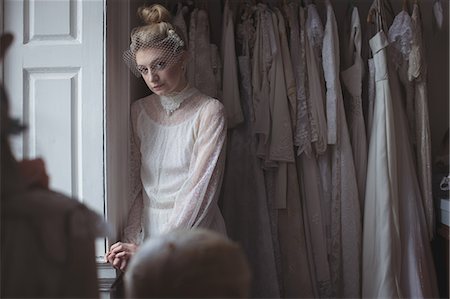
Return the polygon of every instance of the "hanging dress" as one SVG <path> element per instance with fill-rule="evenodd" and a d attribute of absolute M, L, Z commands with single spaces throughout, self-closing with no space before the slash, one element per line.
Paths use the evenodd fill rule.
<path fill-rule="evenodd" d="M 399 211 L 401 242 L 401 288 L 403 296 L 408 297 L 438 297 L 436 281 L 436 276 L 429 238 L 422 198 L 419 185 L 413 148 L 412 139 L 408 134 L 409 130 L 406 110 L 402 100 L 408 93 L 402 93 L 405 84 L 404 77 L 404 73 L 401 74 L 394 63 L 390 63 L 388 66 L 394 113 L 394 128 L 397 139 L 397 158 L 398 184 L 400 207 Z M 394 43 L 389 53 L 391 61 L 400 56 L 395 52 L 396 48 Z M 410 25 L 406 22 L 402 21 L 403 26 Z M 397 17 L 402 17 L 401 12 Z M 405 32 L 403 28 L 400 32 Z"/>
<path fill-rule="evenodd" d="M 255 42 L 253 48 L 252 76 L 253 98 L 253 104 L 255 108 L 255 134 L 257 138 L 257 155 L 261 160 L 262 167 L 264 168 L 264 177 L 266 189 L 268 211 L 271 227 L 270 234 L 272 238 L 277 275 L 281 295 L 282 291 L 281 257 L 278 236 L 277 203 L 277 198 L 276 194 L 281 191 L 276 189 L 277 175 L 280 174 L 280 179 L 283 172 L 279 172 L 279 165 L 271 155 L 271 148 L 275 150 L 277 145 L 271 138 L 275 135 L 272 133 L 273 119 L 273 88 L 271 81 L 275 70 L 274 59 L 277 50 L 275 38 L 275 32 L 271 12 L 267 9 L 267 5 L 260 3 L 255 7 L 256 32 Z"/>
<path fill-rule="evenodd" d="M 397 164 L 396 134 L 394 128 L 394 116 L 391 91 L 388 78 L 387 61 L 387 49 L 388 43 L 385 32 L 381 31 L 369 40 L 373 55 L 375 70 L 376 93 L 374 105 L 374 113 L 369 147 L 364 214 L 362 283 L 362 298 L 398 298 L 404 296 L 401 291 L 400 284 L 401 249 L 399 211 L 399 200 Z"/>
<path fill-rule="evenodd" d="M 224 177 L 222 196 L 223 207 L 222 209 L 229 237 L 238 242 L 246 253 L 252 273 L 251 297 L 256 298 L 279 298 L 278 278 L 275 263 L 274 252 L 271 235 L 267 233 L 271 230 L 269 218 L 263 172 L 260 161 L 256 156 L 256 139 L 254 133 L 253 123 L 254 115 L 252 99 L 250 53 L 250 44 L 255 33 L 250 17 L 248 15 L 238 27 L 237 36 L 242 39 L 242 53 L 238 58 L 239 64 L 240 84 L 244 122 L 229 131 L 228 136 L 226 165 Z"/>
<path fill-rule="evenodd" d="M 353 7 L 351 22 L 351 30 L 349 42 L 347 49 L 347 55 L 352 58 L 352 65 L 341 73 L 342 83 L 346 88 L 349 95 L 345 100 L 347 109 L 346 110 L 347 119 L 351 142 L 358 187 L 358 195 L 360 202 L 360 206 L 363 207 L 363 201 L 365 194 L 365 182 L 367 166 L 367 143 L 366 130 L 364 120 L 362 104 L 362 80 L 364 69 L 363 62 L 361 56 L 361 26 L 357 7 Z"/>
<path fill-rule="evenodd" d="M 228 128 L 233 128 L 244 121 L 240 99 L 238 77 L 238 72 L 236 56 L 234 36 L 235 36 L 233 18 L 233 13 L 229 7 L 229 1 L 227 0 L 225 3 L 223 15 L 221 52 L 223 56 L 223 73 L 221 85 L 222 87 L 222 103 L 224 104 L 227 115 Z"/>
<path fill-rule="evenodd" d="M 329 187 L 328 190 L 329 195 L 325 195 L 324 185 L 328 187 L 331 182 L 331 172 L 328 173 L 330 177 L 324 184 L 316 154 L 324 154 L 327 145 L 326 136 L 326 125 L 324 107 L 325 97 L 321 66 L 319 64 L 319 57 L 314 54 L 317 48 L 317 44 L 321 44 L 323 39 L 323 31 L 315 5 L 309 5 L 307 9 L 299 8 L 300 30 L 303 26 L 305 32 L 304 45 L 306 62 L 307 94 L 307 102 L 308 102 L 312 141 L 314 145 L 314 149 L 310 156 L 305 153 L 301 155 L 298 164 L 298 168 L 301 190 L 303 190 L 303 196 L 305 204 L 304 214 L 307 224 L 306 228 L 309 232 L 310 248 L 309 256 L 310 264 L 310 269 L 316 271 L 313 273 L 314 282 L 313 289 L 317 292 L 316 297 L 327 297 L 331 296 L 331 281 L 329 264 L 328 259 L 327 228 L 329 232 L 329 222 L 327 226 L 326 219 L 330 219 L 329 212 L 325 207 L 323 199 L 330 199 Z"/>
<path fill-rule="evenodd" d="M 389 62 L 399 55 L 394 53 L 395 48 L 389 48 L 383 29 L 370 40 L 372 50 L 374 54 L 376 81 L 376 91 L 375 112 L 370 145 L 364 219 L 363 272 L 363 297 L 406 297 L 410 298 L 438 297 L 434 264 L 430 246 L 427 228 L 415 166 L 411 141 L 408 135 L 409 131 L 401 85 L 395 64 Z M 374 4 L 380 5 L 380 0 Z"/>
<path fill-rule="evenodd" d="M 422 192 L 422 198 L 428 229 L 430 240 L 434 237 L 434 231 L 435 217 L 433 204 L 431 175 L 431 138 L 428 109 L 427 74 L 427 68 L 424 54 L 422 36 L 422 24 L 420 8 L 418 4 L 414 4 L 413 12 L 411 17 L 413 28 L 412 43 L 409 58 L 408 79 L 414 82 L 415 129 L 416 129 L 415 135 L 416 139 L 415 144 L 415 149 L 420 188 Z"/>
<path fill-rule="evenodd" d="M 186 14 L 187 8 L 183 7 L 181 0 L 177 5 L 177 11 L 173 19 L 172 23 L 180 30 L 182 35 L 182 39 L 188 44 L 189 42 L 187 26 L 184 17 L 185 12 Z"/>
<path fill-rule="evenodd" d="M 204 10 L 195 8 L 192 12 L 190 18 L 189 43 L 189 51 L 190 57 L 187 72 L 187 79 L 191 86 L 195 87 L 203 93 L 208 96 L 215 98 L 218 96 L 218 86 L 217 86 L 212 64 L 214 52 L 211 51 L 210 38 L 209 21 L 207 12 Z"/>
<path fill-rule="evenodd" d="M 278 235 L 281 257 L 283 289 L 282 297 L 293 298 L 310 298 L 313 296 L 312 287 L 312 278 L 310 273 L 307 250 L 303 208 L 301 204 L 301 200 L 299 184 L 295 163 L 285 163 L 287 168 L 286 173 L 287 178 L 286 185 L 286 199 L 285 208 L 278 208 Z M 276 18 L 278 25 L 279 44 L 282 58 L 285 81 L 285 88 L 288 100 L 287 102 L 290 114 L 285 115 L 284 119 L 290 120 L 291 128 L 287 127 L 289 129 L 294 128 L 296 123 L 297 101 L 296 84 L 290 55 L 284 18 L 280 10 L 275 9 Z M 279 96 L 278 101 L 284 99 Z M 293 150 L 293 143 L 290 144 Z"/>
<path fill-rule="evenodd" d="M 326 1 L 327 15 L 327 22 L 325 26 L 322 55 L 323 59 L 323 68 L 327 91 L 327 102 L 331 102 L 331 113 L 335 113 L 336 125 L 335 144 L 329 146 L 331 157 L 332 185 L 331 221 L 331 245 L 330 264 L 333 293 L 334 296 L 349 298 L 360 297 L 361 236 L 361 214 L 354 163 L 345 114 L 341 86 L 339 78 L 339 44 L 336 20 L 330 1 Z"/>

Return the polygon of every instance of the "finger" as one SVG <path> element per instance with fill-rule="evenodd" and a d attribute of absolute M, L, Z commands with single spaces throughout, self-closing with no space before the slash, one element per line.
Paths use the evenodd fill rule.
<path fill-rule="evenodd" d="M 129 262 L 125 259 L 123 259 L 120 266 L 120 270 L 123 271 L 125 270 L 128 263 Z"/>
<path fill-rule="evenodd" d="M 114 244 L 110 246 L 110 251 L 117 249 L 117 248 L 122 246 L 125 244 L 121 242 L 117 242 L 115 243 Z"/>
<path fill-rule="evenodd" d="M 108 254 L 107 258 L 108 262 L 112 264 L 115 258 L 115 254 L 111 253 L 109 254 Z"/>
<path fill-rule="evenodd" d="M 118 268 L 116 269 L 120 269 L 120 267 L 122 263 L 122 259 L 117 258 L 116 257 L 112 263 L 113 267 Z"/>
<path fill-rule="evenodd" d="M 128 256 L 129 254 L 128 252 L 124 251 L 118 253 L 114 256 L 117 258 L 123 258 Z"/>

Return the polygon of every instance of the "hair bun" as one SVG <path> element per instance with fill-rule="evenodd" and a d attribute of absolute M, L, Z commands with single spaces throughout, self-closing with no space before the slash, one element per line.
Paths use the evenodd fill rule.
<path fill-rule="evenodd" d="M 149 25 L 164 22 L 169 22 L 171 19 L 171 15 L 169 11 L 163 6 L 159 4 L 153 4 L 155 5 L 147 6 L 143 6 L 138 9 L 138 13 L 139 17 L 143 20 L 143 22 Z"/>

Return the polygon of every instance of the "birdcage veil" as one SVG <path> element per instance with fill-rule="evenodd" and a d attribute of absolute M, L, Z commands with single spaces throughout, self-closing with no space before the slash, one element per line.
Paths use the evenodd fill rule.
<path fill-rule="evenodd" d="M 137 77 L 141 76 L 143 72 L 136 63 L 136 54 L 139 50 L 156 49 L 159 51 L 157 60 L 150 67 L 149 71 L 155 71 L 162 67 L 169 67 L 177 63 L 181 60 L 183 52 L 186 48 L 186 44 L 177 31 L 175 26 L 162 18 L 164 21 L 146 21 L 150 24 L 133 29 L 131 36 L 131 43 L 129 48 L 123 54 L 123 59 L 130 69 Z M 151 11 L 158 4 L 153 6 L 148 8 Z M 161 9 L 161 5 L 157 8 Z"/>

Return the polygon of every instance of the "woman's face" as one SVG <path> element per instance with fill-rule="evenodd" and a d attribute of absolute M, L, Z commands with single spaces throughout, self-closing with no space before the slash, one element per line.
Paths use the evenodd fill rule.
<path fill-rule="evenodd" d="M 185 60 L 185 56 L 183 53 L 178 59 L 162 50 L 157 48 L 148 48 L 137 51 L 136 56 L 136 63 L 138 69 L 150 90 L 159 95 L 166 95 L 171 93 L 180 91 L 185 87 L 186 83 L 183 64 Z"/>

